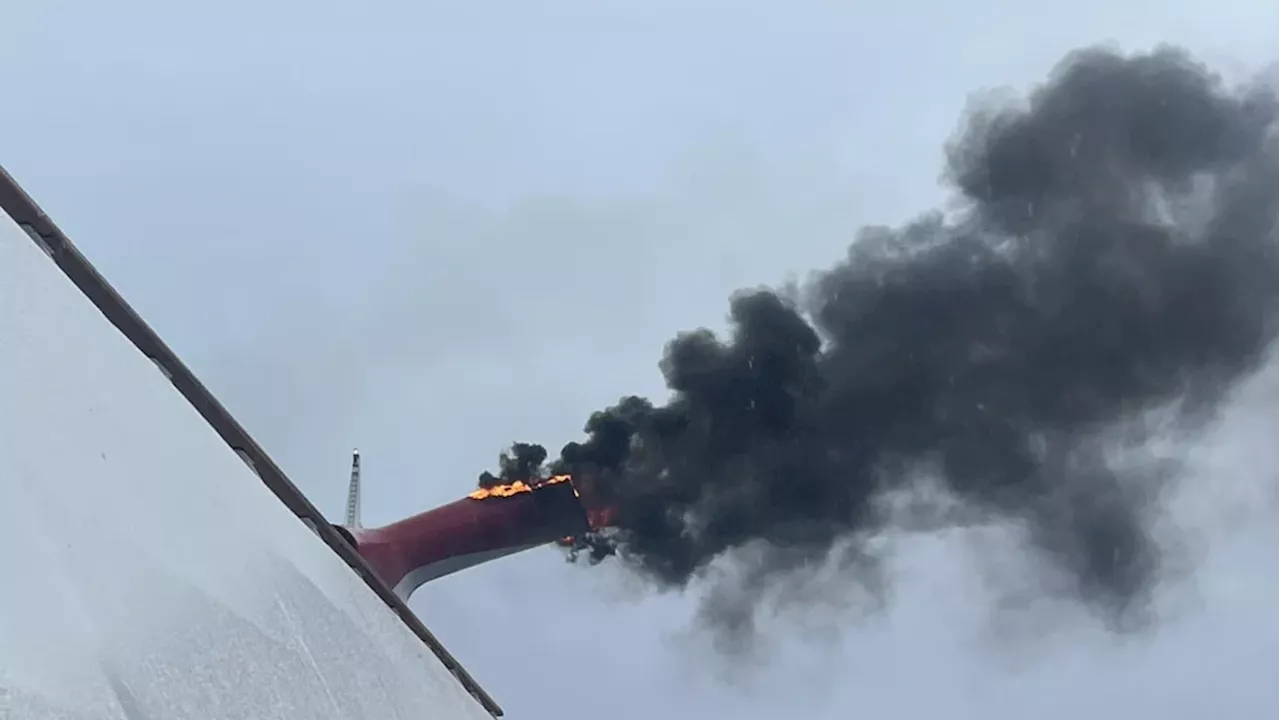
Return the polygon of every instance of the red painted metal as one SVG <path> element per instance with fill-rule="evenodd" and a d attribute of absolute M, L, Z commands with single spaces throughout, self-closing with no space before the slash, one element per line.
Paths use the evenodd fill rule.
<path fill-rule="evenodd" d="M 407 598 L 422 582 L 515 552 L 588 531 L 587 516 L 571 483 L 563 482 L 506 497 L 493 496 L 480 500 L 467 497 L 379 528 L 343 528 L 355 541 L 357 551 L 388 586 L 392 586 L 402 598 Z"/>

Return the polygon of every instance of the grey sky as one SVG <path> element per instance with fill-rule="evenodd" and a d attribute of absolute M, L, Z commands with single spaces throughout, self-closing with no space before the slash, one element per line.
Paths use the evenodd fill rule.
<path fill-rule="evenodd" d="M 942 202 L 940 151 L 972 90 L 1035 83 L 1068 49 L 1102 40 L 1140 48 L 1163 40 L 1183 44 L 1236 75 L 1276 60 L 1277 7 L 1249 2 L 927 3 L 705 3 L 647 2 L 612 8 L 591 2 L 377 4 L 230 1 L 204 7 L 130 0 L 110 4 L 47 0 L 0 10 L 0 76 L 15 111 L 0 116 L 0 158 L 114 283 L 243 420 L 318 505 L 338 517 L 351 445 L 366 453 L 366 522 L 381 522 L 454 498 L 514 438 L 557 444 L 575 437 L 587 413 L 629 392 L 661 393 L 656 364 L 663 344 L 679 329 L 720 323 L 728 292 L 828 265 L 862 224 L 896 221 Z M 1179 517 L 1200 530 L 1201 572 L 1162 600 L 1170 619 L 1156 636 L 1121 646 L 1066 620 L 1072 637 L 991 649 L 991 603 L 965 553 L 922 539 L 903 551 L 892 611 L 828 643 L 802 633 L 783 643 L 768 673 L 729 683 L 698 641 L 685 642 L 692 601 L 640 593 L 612 571 L 566 568 L 553 551 L 538 551 L 449 578 L 420 590 L 414 607 L 515 718 L 672 716 L 955 717 L 1273 717 L 1276 708 L 1275 368 L 1260 386 L 1270 401 L 1248 405 L 1202 453 L 1205 471 L 1233 479 L 1208 505 L 1183 497 Z M 1269 486 L 1244 520 L 1233 514 Z"/>

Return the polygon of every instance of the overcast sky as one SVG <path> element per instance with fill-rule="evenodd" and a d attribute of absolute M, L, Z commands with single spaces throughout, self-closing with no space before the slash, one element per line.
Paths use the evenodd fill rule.
<path fill-rule="evenodd" d="M 365 452 L 365 523 L 383 523 L 457 497 L 512 439 L 559 444 L 575 438 L 587 414 L 627 393 L 663 393 L 655 362 L 675 330 L 721 323 L 732 289 L 781 282 L 836 260 L 859 225 L 896 222 L 944 202 L 940 152 L 973 90 L 1034 84 L 1069 49 L 1101 41 L 1139 49 L 1164 41 L 1186 45 L 1236 77 L 1277 58 L 1277 6 L 1244 0 L 1087 0 L 1070 3 L 657 2 L 361 3 L 232 0 L 202 5 L 151 0 L 42 0 L 0 9 L 0 78 L 10 108 L 0 119 L 0 160 L 261 441 L 319 507 L 339 518 L 351 446 Z M 1142 639 L 1114 640 L 1065 611 L 997 615 L 964 537 L 910 540 L 901 548 L 890 609 L 835 638 L 780 619 L 772 665 L 748 674 L 716 658 L 690 629 L 692 598 L 650 595 L 610 568 L 572 569 L 549 549 L 494 563 L 424 587 L 411 604 L 514 718 L 787 717 L 1128 718 L 1271 718 L 1277 714 L 1276 387 L 1274 365 L 1195 458 L 1196 480 L 1176 505 L 1198 572 L 1161 595 L 1159 631 Z"/>

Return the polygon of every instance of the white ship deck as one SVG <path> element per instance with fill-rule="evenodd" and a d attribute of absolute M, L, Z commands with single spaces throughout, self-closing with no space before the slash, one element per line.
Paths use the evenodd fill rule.
<path fill-rule="evenodd" d="M 489 718 L 503 713 L 396 596 L 376 578 L 283 473 L 7 175 L 0 172 L 0 313 L 0 544 L 0 718 L 123 718 L 129 720 L 179 720 L 183 718 Z"/>

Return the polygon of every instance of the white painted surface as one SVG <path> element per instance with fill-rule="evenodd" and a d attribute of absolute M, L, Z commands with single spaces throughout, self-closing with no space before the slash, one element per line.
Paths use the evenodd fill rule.
<path fill-rule="evenodd" d="M 0 213 L 0 719 L 90 718 L 140 720 L 318 718 L 489 718 L 485 711 L 358 577 L 272 495 L 144 356 L 127 341 L 8 217 Z"/>
<path fill-rule="evenodd" d="M 465 569 L 473 567 L 517 553 L 523 552 L 541 546 L 539 544 L 499 548 L 491 551 L 452 556 L 438 562 L 413 569 L 394 586 L 393 590 L 399 597 L 407 602 L 414 592 L 425 583 Z"/>

